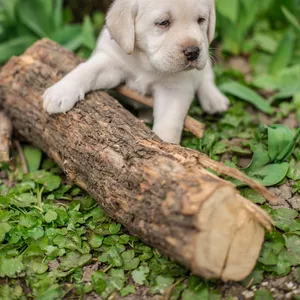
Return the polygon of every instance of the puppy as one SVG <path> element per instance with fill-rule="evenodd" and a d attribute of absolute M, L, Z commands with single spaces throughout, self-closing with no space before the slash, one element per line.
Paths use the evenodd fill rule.
<path fill-rule="evenodd" d="M 111 89 L 122 83 L 143 94 L 152 94 L 154 98 L 154 122 L 153 131 L 162 139 L 167 142 L 176 143 L 180 142 L 185 116 L 196 93 L 204 111 L 211 114 L 227 111 L 230 102 L 215 86 L 213 73 L 209 57 L 209 43 L 213 40 L 215 28 L 215 9 L 214 0 L 115 0 L 107 14 L 106 25 L 99 37 L 95 51 L 89 60 L 80 65 L 61 80 L 46 91 L 43 96 L 44 100 L 44 109 L 50 114 L 66 112 L 73 108 L 76 102 L 84 99 L 86 93 L 93 90 L 104 89 Z"/>

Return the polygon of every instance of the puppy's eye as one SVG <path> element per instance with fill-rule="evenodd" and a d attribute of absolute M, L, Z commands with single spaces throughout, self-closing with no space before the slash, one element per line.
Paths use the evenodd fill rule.
<path fill-rule="evenodd" d="M 201 24 L 205 22 L 207 20 L 203 17 L 199 17 L 198 22 L 198 24 Z"/>
<path fill-rule="evenodd" d="M 171 26 L 170 25 L 170 21 L 168 20 L 163 20 L 165 21 L 160 21 L 155 23 L 156 26 L 163 27 L 163 28 Z"/>

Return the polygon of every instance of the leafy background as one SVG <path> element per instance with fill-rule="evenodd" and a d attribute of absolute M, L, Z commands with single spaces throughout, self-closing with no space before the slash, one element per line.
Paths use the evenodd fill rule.
<path fill-rule="evenodd" d="M 128 234 L 124 228 L 108 217 L 89 195 L 66 180 L 60 169 L 39 150 L 29 145 L 22 145 L 30 173 L 25 174 L 20 159 L 20 153 L 13 148 L 12 161 L 0 165 L 0 299 L 98 299 L 116 299 L 133 296 L 127 299 L 152 299 L 161 295 L 166 299 L 232 299 L 240 296 L 257 299 L 281 299 L 288 297 L 300 300 L 300 150 L 298 125 L 300 121 L 300 0 L 217 0 L 217 27 L 216 40 L 211 48 L 212 59 L 217 63 L 215 67 L 216 77 L 220 89 L 229 96 L 232 105 L 228 112 L 221 116 L 206 116 L 196 102 L 191 106 L 190 115 L 206 124 L 207 130 L 201 140 L 185 132 L 181 145 L 206 153 L 215 160 L 221 160 L 228 165 L 238 168 L 270 188 L 282 201 L 278 207 L 270 207 L 262 197 L 249 188 L 230 178 L 239 188 L 242 194 L 265 209 L 275 220 L 275 231 L 266 234 L 266 240 L 257 264 L 251 275 L 241 283 L 222 283 L 218 281 L 206 281 L 193 275 L 187 270 Z M 110 1 L 80 0 L 73 1 L 51 0 L 0 0 L 0 63 L 4 64 L 11 56 L 20 54 L 34 42 L 43 37 L 49 37 L 83 57 L 89 56 L 95 45 L 97 35 L 104 23 L 104 12 Z"/>

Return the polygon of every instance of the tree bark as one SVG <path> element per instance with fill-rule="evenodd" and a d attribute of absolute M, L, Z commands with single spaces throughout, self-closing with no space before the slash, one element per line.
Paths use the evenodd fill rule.
<path fill-rule="evenodd" d="M 4 113 L 0 111 L 0 163 L 3 162 L 7 162 L 9 159 L 9 150 L 11 142 L 12 125 L 9 119 Z"/>
<path fill-rule="evenodd" d="M 3 69 L 0 75 L 0 100 L 7 114 L 11 119 L 15 130 L 30 142 L 39 147 L 57 162 L 69 178 L 92 195 L 112 218 L 123 224 L 130 232 L 188 267 L 196 274 L 209 278 L 220 278 L 225 281 L 243 279 L 251 272 L 257 260 L 263 241 L 265 227 L 270 228 L 271 221 L 263 211 L 239 195 L 238 191 L 229 183 L 208 172 L 199 162 L 203 154 L 174 145 L 164 143 L 147 127 L 128 112 L 114 99 L 104 92 L 94 92 L 87 95 L 86 100 L 79 103 L 69 113 L 51 116 L 43 111 L 41 96 L 46 88 L 50 86 L 75 67 L 80 61 L 75 55 L 49 40 L 42 40 L 30 48 L 23 56 L 12 58 Z"/>

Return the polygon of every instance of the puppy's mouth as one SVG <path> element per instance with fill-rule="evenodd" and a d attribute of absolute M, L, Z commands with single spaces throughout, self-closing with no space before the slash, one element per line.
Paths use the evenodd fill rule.
<path fill-rule="evenodd" d="M 206 63 L 204 63 L 198 59 L 197 60 L 191 61 L 187 61 L 185 68 L 185 70 L 190 70 L 194 69 L 201 70 L 205 67 Z"/>

